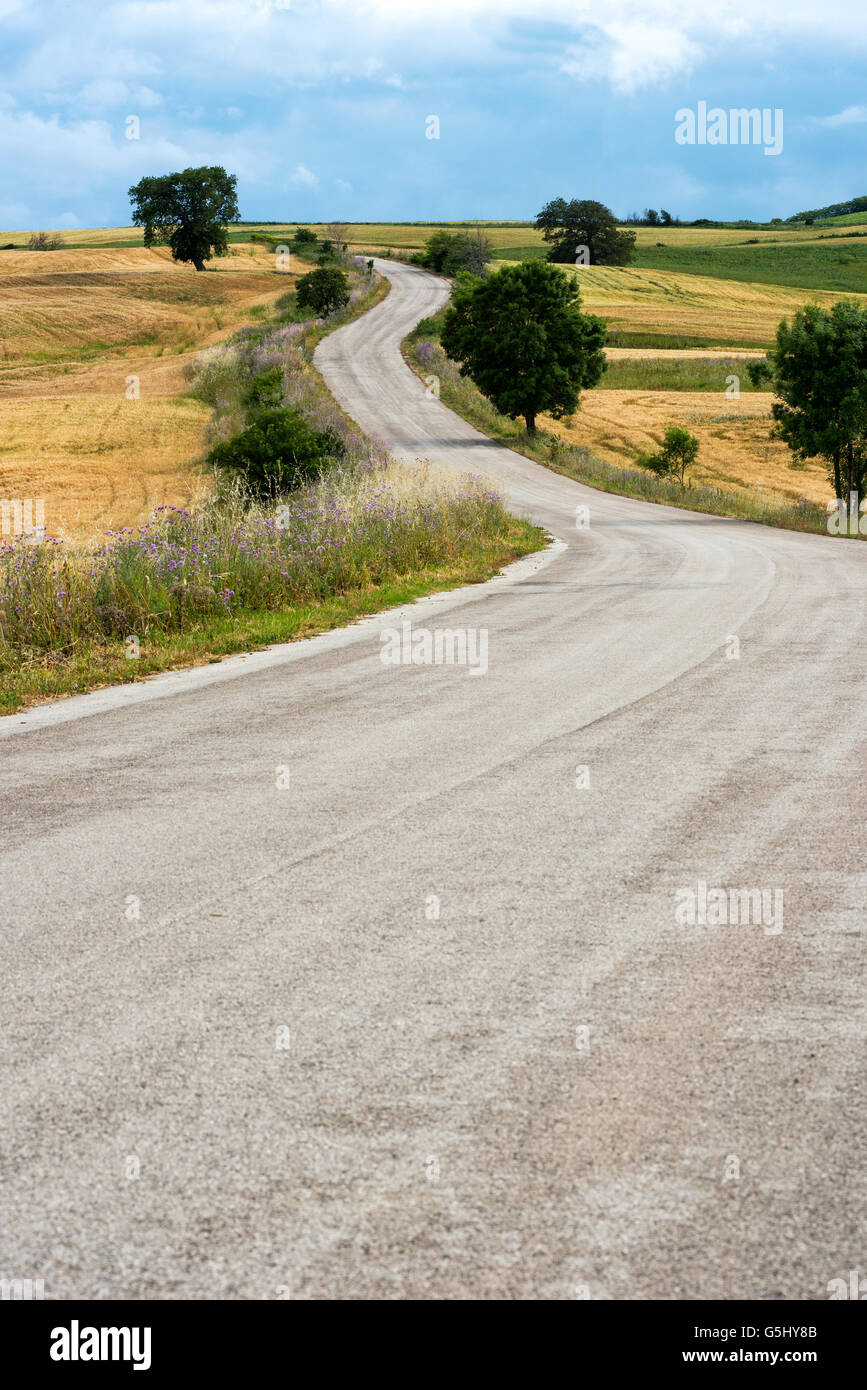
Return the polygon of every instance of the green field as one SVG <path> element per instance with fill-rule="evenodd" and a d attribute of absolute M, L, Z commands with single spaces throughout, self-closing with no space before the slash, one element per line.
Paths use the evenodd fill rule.
<path fill-rule="evenodd" d="M 680 272 L 751 283 L 772 284 L 844 293 L 867 293 L 867 241 L 836 238 L 825 243 L 766 242 L 756 245 L 699 247 L 639 246 L 632 264 L 647 269 Z"/>
<path fill-rule="evenodd" d="M 836 236 L 823 242 L 811 240 L 764 240 L 754 245 L 747 240 L 739 244 L 679 245 L 670 240 L 660 245 L 651 245 L 645 239 L 638 243 L 631 265 L 652 270 L 663 270 L 745 282 L 784 285 L 799 288 L 835 291 L 845 293 L 867 293 L 867 240 Z M 499 260 L 545 259 L 548 248 L 542 244 L 495 248 L 493 258 Z"/>
<path fill-rule="evenodd" d="M 670 360 L 661 358 L 609 359 L 607 368 L 598 384 L 600 389 L 618 390 L 633 389 L 664 391 L 682 391 L 723 392 L 730 376 L 737 376 L 741 393 L 753 391 L 744 359 L 721 357 L 717 358 L 686 358 Z"/>

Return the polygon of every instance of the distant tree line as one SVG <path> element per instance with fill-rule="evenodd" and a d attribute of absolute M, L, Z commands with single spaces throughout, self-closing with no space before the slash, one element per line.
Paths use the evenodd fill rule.
<path fill-rule="evenodd" d="M 624 225 L 651 226 L 657 226 L 661 227 L 682 225 L 679 217 L 673 217 L 671 213 L 664 209 L 658 210 L 647 207 L 641 215 L 636 212 L 631 213 L 623 219 Z"/>
<path fill-rule="evenodd" d="M 809 224 L 817 220 L 821 220 L 863 212 L 867 212 L 867 196 L 859 196 L 840 203 L 829 205 L 823 208 L 804 211 L 796 214 L 786 219 L 788 223 L 803 222 Z"/>

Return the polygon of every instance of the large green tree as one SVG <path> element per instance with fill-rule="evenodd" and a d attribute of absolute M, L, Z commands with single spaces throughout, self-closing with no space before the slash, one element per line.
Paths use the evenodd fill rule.
<path fill-rule="evenodd" d="M 543 231 L 544 240 L 552 244 L 547 260 L 559 263 L 575 262 L 579 247 L 587 247 L 590 265 L 624 265 L 630 262 L 634 253 L 635 232 L 619 229 L 613 212 L 595 200 L 566 200 L 559 198 L 548 203 L 537 216 L 534 226 Z"/>
<path fill-rule="evenodd" d="M 144 228 L 144 245 L 168 244 L 175 260 L 194 264 L 196 271 L 204 271 L 206 259 L 227 254 L 228 244 L 227 225 L 239 219 L 236 191 L 237 178 L 219 166 L 206 166 L 160 176 L 144 177 L 128 191 L 133 204 L 133 223 Z"/>
<path fill-rule="evenodd" d="M 827 461 L 829 477 L 838 499 L 847 499 L 850 493 L 864 494 L 867 483 L 867 311 L 853 301 L 841 300 L 828 310 L 811 303 L 795 313 L 791 323 L 784 319 L 777 328 L 776 347 L 766 362 L 751 366 L 750 375 L 757 385 L 763 377 L 769 378 L 777 398 L 772 406 L 776 435 L 785 441 L 797 459 L 821 457 Z"/>
<path fill-rule="evenodd" d="M 461 375 L 468 376 L 501 412 L 513 418 L 523 417 L 529 434 L 536 433 L 536 416 L 544 411 L 558 418 L 578 408 L 580 389 L 596 385 L 606 366 L 603 348 L 606 327 L 602 319 L 580 312 L 580 295 L 573 276 L 537 259 L 505 268 L 483 281 L 471 280 L 457 292 L 445 316 L 440 340 L 447 355 L 460 364 Z"/>

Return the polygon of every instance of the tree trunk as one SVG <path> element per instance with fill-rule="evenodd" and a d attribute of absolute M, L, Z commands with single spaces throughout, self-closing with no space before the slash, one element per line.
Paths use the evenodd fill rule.
<path fill-rule="evenodd" d="M 833 462 L 835 493 L 836 499 L 841 499 L 843 495 L 842 489 L 839 452 L 833 455 Z"/>
<path fill-rule="evenodd" d="M 847 445 L 847 505 L 851 498 L 852 494 L 855 488 L 854 471 L 854 449 L 853 442 L 850 440 Z"/>
<path fill-rule="evenodd" d="M 535 413 L 531 414 L 526 414 L 524 415 L 528 435 L 533 436 L 536 434 L 536 418 Z"/>
<path fill-rule="evenodd" d="M 204 271 L 205 267 L 204 261 L 199 258 L 194 258 L 194 261 L 193 261 L 195 269 L 198 272 Z"/>

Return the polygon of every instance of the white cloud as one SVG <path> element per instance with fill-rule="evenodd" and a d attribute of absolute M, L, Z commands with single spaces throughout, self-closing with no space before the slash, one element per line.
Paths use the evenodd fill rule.
<path fill-rule="evenodd" d="M 704 55 L 702 47 L 676 28 L 639 23 L 628 24 L 616 22 L 590 30 L 585 43 L 570 47 L 561 64 L 561 71 L 582 81 L 607 80 L 615 92 L 630 95 L 641 88 L 662 84 L 677 74 L 688 74 Z"/>
<path fill-rule="evenodd" d="M 319 179 L 312 171 L 303 164 L 298 163 L 289 179 L 290 184 L 297 187 L 316 188 L 319 184 Z"/>
<path fill-rule="evenodd" d="M 815 126 L 827 128 L 837 128 L 851 125 L 867 123 L 867 105 L 852 105 L 833 115 L 822 117 L 809 117 L 809 123 Z"/>
<path fill-rule="evenodd" d="M 74 100 L 87 109 L 99 109 L 115 107 L 137 110 L 155 108 L 162 103 L 161 95 L 145 85 L 131 85 L 119 79 L 106 77 L 102 77 L 84 85 L 78 93 Z"/>
<path fill-rule="evenodd" d="M 339 178 L 335 180 L 335 186 L 342 192 L 348 192 L 352 191 L 352 184 L 344 179 Z"/>
<path fill-rule="evenodd" d="M 12 76 L 15 91 L 60 93 L 112 81 L 165 87 L 169 76 L 178 94 L 210 83 L 239 92 L 262 80 L 303 88 L 326 80 L 365 78 L 403 91 L 415 87 L 415 75 L 443 63 L 454 69 L 464 57 L 475 68 L 497 65 L 538 70 L 540 62 L 584 81 L 606 82 L 619 94 L 636 91 L 687 73 L 725 49 L 734 59 L 751 52 L 758 62 L 786 45 L 844 45 L 855 52 L 867 48 L 867 31 L 860 8 L 848 0 L 716 0 L 711 6 L 680 0 L 549 0 L 543 6 L 528 0 L 354 0 L 128 0 L 43 0 L 51 20 L 37 25 L 19 8 L 10 23 L 29 36 L 31 48 Z M 517 35 L 539 31 L 525 47 Z"/>

